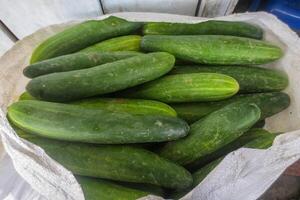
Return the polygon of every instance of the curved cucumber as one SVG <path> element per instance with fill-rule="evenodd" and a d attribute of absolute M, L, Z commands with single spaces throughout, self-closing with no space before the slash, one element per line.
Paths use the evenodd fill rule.
<path fill-rule="evenodd" d="M 192 178 L 190 173 L 184 168 L 158 156 L 158 155 L 149 151 L 139 148 L 122 145 L 90 145 L 82 143 L 71 143 L 47 139 L 39 137 L 26 133 L 19 129 L 16 129 L 18 135 L 43 148 L 47 154 L 76 175 L 95 177 L 119 181 L 138 183 L 146 183 L 173 189 L 181 189 L 189 187 L 192 183 Z"/>
<path fill-rule="evenodd" d="M 252 38 L 257 39 L 262 39 L 263 34 L 263 30 L 258 26 L 243 22 L 222 21 L 212 20 L 207 21 L 193 24 L 181 23 L 156 22 L 152 22 L 146 23 L 143 27 L 143 33 L 146 35 L 228 35 L 244 37 Z"/>
<path fill-rule="evenodd" d="M 236 80 L 226 75 L 219 74 L 213 73 L 195 73 L 189 74 L 168 75 L 158 79 L 135 88 L 124 91 L 121 95 L 137 98 L 150 99 L 158 100 L 164 102 L 184 102 L 207 101 L 211 101 L 224 99 L 230 97 L 239 91 L 239 86 Z"/>
<path fill-rule="evenodd" d="M 78 101 L 72 102 L 70 103 L 73 104 L 82 106 L 86 108 L 101 109 L 114 112 L 123 112 L 133 114 L 139 114 L 156 115 L 177 116 L 175 110 L 168 105 L 161 102 L 150 100 L 134 99 L 112 98 L 93 98 L 89 99 L 86 99 Z"/>
<path fill-rule="evenodd" d="M 88 68 L 107 63 L 131 57 L 138 55 L 141 55 L 141 53 L 135 52 L 129 52 L 123 51 L 125 52 L 97 52 L 81 53 L 77 53 L 66 55 L 56 57 L 32 64 L 26 67 L 23 72 L 24 75 L 29 78 L 34 78 L 38 76 L 44 75 L 57 72 L 63 72 L 83 69 Z"/>
<path fill-rule="evenodd" d="M 189 129 L 188 125 L 182 120 L 178 118 L 159 115 L 134 115 L 126 113 L 116 113 L 98 109 L 93 109 L 85 108 L 81 106 L 29 100 L 25 100 L 14 103 L 8 108 L 8 116 L 12 123 L 18 127 L 30 133 L 53 139 L 93 143 L 111 144 L 134 143 L 155 142 L 173 140 L 177 139 L 186 135 Z"/>
<path fill-rule="evenodd" d="M 42 99 L 52 101 L 64 102 L 113 92 L 120 90 L 150 81 L 159 77 L 170 71 L 174 65 L 175 59 L 171 54 L 160 52 L 141 55 L 109 63 L 86 69 L 50 74 L 38 77 L 31 80 L 26 87 L 26 89 L 30 94 L 38 99 Z"/>
<path fill-rule="evenodd" d="M 189 36 L 175 36 L 153 35 L 147 35 L 143 37 L 141 44 L 142 50 L 149 51 L 162 51 L 171 53 L 177 58 L 182 60 L 205 64 L 232 65 L 243 65 L 264 64 L 279 59 L 283 54 L 282 50 L 278 47 L 267 42 L 253 39 L 231 36 L 211 35 Z"/>
<path fill-rule="evenodd" d="M 103 41 L 99 43 L 86 48 L 80 51 L 81 52 L 100 52 L 119 51 L 138 51 L 140 50 L 141 36 L 137 35 L 127 35 L 129 36 L 124 36 L 118 37 Z"/>
<path fill-rule="evenodd" d="M 260 107 L 261 111 L 261 120 L 262 120 L 275 114 L 280 112 L 288 107 L 290 103 L 290 99 L 288 95 L 284 93 L 280 92 L 274 92 L 272 93 L 265 93 L 249 94 L 233 96 L 233 97 L 222 101 L 210 102 L 189 103 L 185 103 L 169 104 L 174 108 L 177 113 L 179 117 L 185 120 L 190 123 L 194 122 L 198 120 L 206 115 L 223 107 L 228 104 L 236 102 L 247 103 L 254 103 Z"/>
<path fill-rule="evenodd" d="M 118 36 L 130 34 L 136 30 L 141 27 L 142 23 L 134 22 L 130 22 L 123 19 L 112 16 L 102 20 L 89 20 L 85 22 L 73 26 L 65 30 L 50 37 L 41 43 L 34 51 L 31 57 L 30 63 L 34 63 L 43 60 L 67 54 L 73 53 L 103 40 Z"/>
<path fill-rule="evenodd" d="M 228 144 L 238 138 L 258 121 L 260 117 L 260 109 L 254 104 L 249 104 L 233 103 L 222 108 L 212 113 L 203 119 L 192 124 L 190 132 L 188 136 L 179 140 L 167 143 L 160 151 L 160 156 L 168 159 L 182 165 L 186 165 L 202 158 L 207 155 Z"/>
<path fill-rule="evenodd" d="M 70 102 L 68 103 L 72 104 L 82 106 L 86 108 L 100 109 L 109 111 L 114 112 L 123 112 L 133 114 L 163 115 L 176 117 L 178 115 L 177 114 L 173 108 L 166 104 L 161 102 L 151 100 L 135 99 L 113 98 L 88 98 L 90 99 L 86 99 Z M 37 100 L 25 91 L 19 98 L 20 101 L 25 100 Z"/>
<path fill-rule="evenodd" d="M 133 189 L 119 185 L 113 182 L 101 179 L 90 178 L 81 176 L 82 177 L 76 177 L 82 189 L 86 200 L 113 200 L 117 199 L 122 200 L 135 200 L 142 197 L 149 195 L 151 193 L 149 193 L 135 189 Z"/>
<path fill-rule="evenodd" d="M 275 139 L 275 134 L 271 134 L 271 133 L 263 129 L 259 128 L 253 128 L 246 132 L 240 137 L 230 143 L 215 151 L 191 163 L 187 166 L 188 169 L 194 171 L 192 170 L 198 169 L 219 158 L 224 156 L 233 151 L 247 144 L 254 144 L 251 146 L 257 146 L 258 148 L 257 142 L 261 145 L 265 145 L 263 141 L 261 141 L 266 139 L 264 138 L 274 137 Z M 270 141 L 270 138 L 266 140 Z"/>
<path fill-rule="evenodd" d="M 175 74 L 198 73 L 218 73 L 227 75 L 232 77 L 238 81 L 240 88 L 239 93 L 250 93 L 265 92 L 269 92 L 280 91 L 284 89 L 288 86 L 288 79 L 287 75 L 282 72 L 276 70 L 268 69 L 260 67 L 246 66 L 176 66 L 176 68 L 170 72 L 171 74 Z"/>

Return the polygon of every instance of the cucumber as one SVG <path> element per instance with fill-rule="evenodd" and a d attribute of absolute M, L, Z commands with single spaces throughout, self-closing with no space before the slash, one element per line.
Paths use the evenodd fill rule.
<path fill-rule="evenodd" d="M 195 187 L 199 185 L 214 168 L 222 161 L 225 156 L 224 156 L 212 161 L 204 166 L 199 168 L 192 174 L 193 178 L 193 183 L 191 187 L 186 189 L 173 192 L 171 194 L 172 199 L 179 199 L 184 196 Z M 277 135 L 276 134 L 272 134 L 266 131 L 264 132 L 260 129 L 252 129 L 248 132 L 247 132 L 245 136 L 248 135 L 254 134 L 257 136 L 254 140 L 252 137 L 252 140 L 244 145 L 244 147 L 252 148 L 265 149 L 271 146 L 273 142 L 273 141 Z"/>
<path fill-rule="evenodd" d="M 238 103 L 232 103 L 208 115 L 207 117 L 192 124 L 189 135 L 182 139 L 168 143 L 160 150 L 159 155 L 165 158 L 175 162 L 181 165 L 187 165 L 206 156 L 228 144 L 238 138 L 258 121 L 261 113 L 259 107 L 254 104 Z"/>
<path fill-rule="evenodd" d="M 263 35 L 263 31 L 260 27 L 247 23 L 243 22 L 221 21 L 213 20 L 209 20 L 209 21 L 192 24 L 180 23 L 156 22 L 152 22 L 146 23 L 143 27 L 143 31 L 144 35 L 228 35 L 244 37 L 252 38 L 257 39 L 262 39 Z"/>
<path fill-rule="evenodd" d="M 135 200 L 142 197 L 149 195 L 149 193 L 135 189 L 133 189 L 119 185 L 111 181 L 100 179 L 90 178 L 81 176 L 80 178 L 78 175 L 77 180 L 81 186 L 82 189 L 86 200 L 116 200 L 114 199 L 123 200 Z"/>
<path fill-rule="evenodd" d="M 165 193 L 165 191 L 160 187 L 155 185 L 149 184 L 134 183 L 126 182 L 116 182 L 116 183 L 126 187 L 142 191 L 147 192 L 147 193 L 162 197 L 164 197 Z"/>
<path fill-rule="evenodd" d="M 153 81 L 132 89 L 125 91 L 118 95 L 122 96 L 146 99 L 152 99 L 160 101 L 169 103 L 174 102 L 185 102 L 206 101 L 210 101 L 221 100 L 232 96 L 238 92 L 239 86 L 236 80 L 226 75 L 213 73 L 194 73 L 192 74 L 188 74 L 168 75 Z"/>
<path fill-rule="evenodd" d="M 274 135 L 267 131 L 263 129 L 259 128 L 252 128 L 241 136 L 235 140 L 219 149 L 207 155 L 202 157 L 202 158 L 195 161 L 186 166 L 189 170 L 193 171 L 200 168 L 217 159 L 224 156 L 229 153 L 251 142 L 258 140 L 258 142 L 262 145 L 264 145 L 262 141 L 260 140 L 264 140 L 264 136 L 270 137 L 271 136 L 275 137 Z"/>
<path fill-rule="evenodd" d="M 80 51 L 81 52 L 100 52 L 119 51 L 138 51 L 140 50 L 141 36 L 137 35 L 130 35 L 126 36 L 123 36 L 110 39 L 103 41 L 99 43 L 86 48 Z"/>
<path fill-rule="evenodd" d="M 176 117 L 178 115 L 177 114 L 174 109 L 169 106 L 169 105 L 156 101 L 149 100 L 135 99 L 112 98 L 90 98 L 92 99 L 87 99 L 71 102 L 71 104 L 79 105 L 84 107 L 87 108 L 100 109 L 109 111 L 114 112 L 123 112 L 132 114 L 155 115 L 163 115 Z"/>
<path fill-rule="evenodd" d="M 132 114 L 155 115 L 155 114 L 160 115 L 172 116 L 176 117 L 178 115 L 173 108 L 166 104 L 161 102 L 151 100 L 135 99 L 113 98 L 104 98 L 91 98 L 75 101 L 69 103 L 71 104 L 78 105 L 82 106 L 86 108 L 100 109 L 109 111 L 114 112 L 123 112 Z M 37 100 L 25 91 L 19 98 L 20 101 L 25 100 Z"/>
<path fill-rule="evenodd" d="M 175 59 L 171 54 L 160 52 L 141 55 L 109 63 L 86 69 L 50 74 L 38 77 L 31 80 L 26 87 L 26 90 L 33 96 L 38 99 L 43 99 L 48 101 L 63 102 L 80 99 L 93 96 L 110 93 L 150 81 L 159 77 L 170 71 L 174 65 Z"/>
<path fill-rule="evenodd" d="M 139 148 L 122 145 L 90 145 L 82 143 L 72 143 L 42 138 L 26 133 L 19 129 L 16 129 L 18 135 L 43 148 L 49 156 L 50 156 L 73 173 L 77 175 L 102 178 L 117 181 L 121 181 L 137 183 L 146 183 L 173 189 L 181 189 L 189 187 L 192 183 L 192 178 L 190 173 L 184 168 L 158 156 L 158 155 L 149 151 Z"/>
<path fill-rule="evenodd" d="M 264 133 L 266 134 L 263 134 L 257 138 L 249 142 L 242 147 L 244 147 L 258 149 L 266 149 L 273 145 L 272 144 L 277 134 L 268 133 Z M 194 181 L 193 182 L 193 187 L 196 187 L 218 164 L 222 161 L 224 157 L 222 157 L 206 165 L 198 170 L 194 173 L 192 174 L 193 176 Z"/>
<path fill-rule="evenodd" d="M 177 58 L 183 60 L 204 64 L 233 65 L 245 65 L 262 64 L 277 60 L 283 55 L 282 50 L 278 47 L 267 42 L 253 39 L 231 36 L 214 35 L 186 36 L 176 36 L 154 35 L 147 35 L 142 38 L 141 46 L 142 50 L 149 51 L 162 51 L 171 53 Z"/>
<path fill-rule="evenodd" d="M 66 55 L 56 57 L 32 64 L 26 67 L 23 72 L 24 75 L 29 78 L 34 78 L 39 76 L 57 72 L 63 72 L 83 69 L 88 68 L 107 63 L 131 57 L 138 55 L 141 55 L 141 53 L 135 52 L 129 52 L 123 51 L 125 52 L 97 52 L 81 53 L 77 53 Z"/>
<path fill-rule="evenodd" d="M 221 101 L 211 102 L 185 103 L 169 104 L 174 108 L 177 113 L 179 117 L 185 120 L 190 123 L 194 122 L 200 119 L 208 114 L 221 108 L 228 104 L 236 102 L 253 103 L 257 104 L 261 110 L 261 120 L 262 120 L 275 114 L 280 112 L 288 107 L 290 103 L 290 99 L 288 95 L 284 93 L 280 92 L 273 92 L 271 93 L 263 93 L 251 94 L 237 95 L 231 98 Z"/>
<path fill-rule="evenodd" d="M 246 66 L 193 66 L 178 66 L 170 72 L 173 74 L 199 73 L 218 73 L 227 75 L 232 77 L 238 81 L 240 88 L 239 93 L 250 93 L 265 92 L 269 92 L 280 91 L 284 89 L 288 86 L 288 79 L 287 75 L 280 71 L 272 69 L 268 69 L 260 67 Z"/>
<path fill-rule="evenodd" d="M 127 35 L 135 31 L 142 26 L 142 23 L 136 22 L 130 22 L 120 18 L 112 16 L 102 20 L 89 20 L 79 24 L 73 26 L 65 30 L 50 37 L 41 43 L 34 51 L 31 57 L 30 63 L 34 63 L 43 60 L 67 54 L 73 53 L 80 50 L 92 45 L 98 42 L 114 37 L 123 35 Z"/>
<path fill-rule="evenodd" d="M 188 125 L 183 120 L 174 117 L 159 115 L 136 115 L 125 113 L 119 113 L 96 109 L 85 108 L 81 106 L 47 102 L 30 100 L 24 100 L 12 104 L 8 109 L 8 116 L 12 123 L 18 127 L 30 133 L 49 138 L 61 140 L 93 143 L 110 144 L 138 143 L 167 141 L 177 139 L 186 135 L 189 129 Z"/>

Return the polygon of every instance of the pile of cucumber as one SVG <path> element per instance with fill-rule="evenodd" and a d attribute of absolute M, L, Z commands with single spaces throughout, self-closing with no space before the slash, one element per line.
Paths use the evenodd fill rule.
<path fill-rule="evenodd" d="M 42 147 L 51 157 L 75 174 L 87 200 L 112 200 L 117 199 L 130 200 L 152 194 L 166 198 L 178 199 L 186 194 L 201 182 L 227 154 L 241 147 L 258 148 L 269 148 L 278 133 L 270 133 L 263 129 L 265 118 L 280 112 L 289 106 L 290 102 L 289 96 L 282 92 L 288 85 L 288 77 L 283 72 L 258 66 L 280 59 L 284 53 L 279 47 L 262 40 L 263 32 L 259 27 L 243 22 L 210 21 L 194 24 L 155 22 L 144 23 L 138 22 L 131 22 L 112 16 L 102 20 L 90 20 L 71 27 L 43 41 L 33 52 L 30 63 L 24 70 L 24 75 L 31 79 L 26 87 L 27 92 L 21 95 L 19 101 L 12 104 L 8 109 L 8 119 L 19 136 Z"/>

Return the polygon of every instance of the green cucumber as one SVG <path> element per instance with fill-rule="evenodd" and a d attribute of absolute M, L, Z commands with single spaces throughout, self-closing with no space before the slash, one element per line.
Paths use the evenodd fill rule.
<path fill-rule="evenodd" d="M 34 63 L 43 60 L 67 54 L 73 53 L 80 50 L 92 45 L 98 42 L 114 37 L 124 35 L 128 35 L 136 30 L 141 27 L 142 23 L 134 22 L 130 22 L 120 18 L 112 16 L 102 20 L 89 20 L 79 24 L 73 26 L 65 30 L 50 37 L 41 43 L 34 51 L 31 57 L 30 63 Z"/>
<path fill-rule="evenodd" d="M 33 96 L 38 99 L 42 99 L 50 101 L 64 102 L 98 95 L 105 94 L 131 87 L 150 81 L 159 77 L 170 71 L 174 65 L 175 59 L 171 54 L 160 52 L 141 55 L 109 63 L 86 69 L 50 74 L 34 78 L 30 81 L 26 87 L 26 90 Z"/>
<path fill-rule="evenodd" d="M 135 200 L 142 197 L 149 195 L 149 193 L 135 189 L 130 188 L 120 185 L 117 184 L 111 181 L 101 179 L 91 178 L 81 176 L 80 178 L 78 175 L 77 180 L 81 186 L 82 189 L 86 200 L 117 200 L 115 199 L 122 200 Z"/>
<path fill-rule="evenodd" d="M 253 140 L 252 140 L 244 145 L 243 147 L 258 149 L 266 149 L 273 145 L 272 144 L 277 134 L 269 133 L 264 133 L 266 134 L 261 134 L 260 136 Z M 193 183 L 193 187 L 196 187 L 219 163 L 223 160 L 224 156 L 206 165 L 198 170 L 194 173 L 192 174 L 193 176 L 194 181 Z"/>
<path fill-rule="evenodd" d="M 42 138 L 26 133 L 19 129 L 16 130 L 19 136 L 43 148 L 47 154 L 76 175 L 102 178 L 117 181 L 121 181 L 137 183 L 146 183 L 173 189 L 181 189 L 189 187 L 192 183 L 192 178 L 190 173 L 182 167 L 163 158 L 152 152 L 139 148 L 122 145 L 92 145 L 81 143 L 72 143 Z"/>
<path fill-rule="evenodd" d="M 8 116 L 12 123 L 18 127 L 30 133 L 49 138 L 61 140 L 93 143 L 110 144 L 138 143 L 167 141 L 177 139 L 186 135 L 189 129 L 188 125 L 183 120 L 174 117 L 159 115 L 136 115 L 125 113 L 112 112 L 99 109 L 94 109 L 86 108 L 81 106 L 30 100 L 24 100 L 12 104 L 8 109 Z"/>
<path fill-rule="evenodd" d="M 162 51 L 171 53 L 177 58 L 183 60 L 204 64 L 233 65 L 245 65 L 262 64 L 277 60 L 283 55 L 282 50 L 278 47 L 267 42 L 253 39 L 231 36 L 214 35 L 184 36 L 176 36 L 154 35 L 147 35 L 142 38 L 141 46 L 142 50 L 149 51 Z"/>
<path fill-rule="evenodd" d="M 135 99 L 113 98 L 90 98 L 92 99 L 87 99 L 71 102 L 71 104 L 79 105 L 84 107 L 87 108 L 100 109 L 115 112 L 123 112 L 132 114 L 163 115 L 176 117 L 177 115 L 174 109 L 172 108 L 168 105 L 161 102 L 151 100 Z"/>
<path fill-rule="evenodd" d="M 194 122 L 200 119 L 208 114 L 221 108 L 228 104 L 236 102 L 253 103 L 257 104 L 261 110 L 261 120 L 262 120 L 275 114 L 280 112 L 288 107 L 290 103 L 290 99 L 288 95 L 284 93 L 280 92 L 275 92 L 271 93 L 267 93 L 247 94 L 234 96 L 231 98 L 222 101 L 210 102 L 186 103 L 170 104 L 175 110 L 180 118 L 185 120 L 190 123 Z"/>
<path fill-rule="evenodd" d="M 200 168 L 217 159 L 224 156 L 229 153 L 249 143 L 250 142 L 256 141 L 257 138 L 259 143 L 263 146 L 263 142 L 260 140 L 262 139 L 263 140 L 265 136 L 269 137 L 271 134 L 271 136 L 275 135 L 263 129 L 259 128 L 252 128 L 241 136 L 235 140 L 219 149 L 205 156 L 204 156 L 200 159 L 196 160 L 188 165 L 186 166 L 189 170 L 193 171 Z"/>
<path fill-rule="evenodd" d="M 240 88 L 239 93 L 248 93 L 267 92 L 271 92 L 280 91 L 284 89 L 288 86 L 288 79 L 287 75 L 280 71 L 272 69 L 268 69 L 260 67 L 246 66 L 176 66 L 171 72 L 171 74 L 176 74 L 199 73 L 218 73 L 227 75 L 232 77 L 238 81 Z"/>
<path fill-rule="evenodd" d="M 29 78 L 34 78 L 39 76 L 57 72 L 63 72 L 77 70 L 94 67 L 95 66 L 127 58 L 132 57 L 137 55 L 141 55 L 141 53 L 135 52 L 129 52 L 123 51 L 125 52 L 97 52 L 81 53 L 77 53 L 66 55 L 56 57 L 32 64 L 26 67 L 23 72 L 24 75 Z"/>
<path fill-rule="evenodd" d="M 201 183 L 214 168 L 223 160 L 225 156 L 224 156 L 212 161 L 204 166 L 195 171 L 192 175 L 193 177 L 193 183 L 191 187 L 186 189 L 173 192 L 171 194 L 172 199 L 179 199 L 184 196 L 195 187 Z M 259 129 L 251 129 L 251 130 L 247 132 L 245 136 L 248 135 L 249 137 L 252 133 L 253 134 L 257 136 L 255 139 L 253 138 L 246 143 L 243 147 L 253 148 L 260 149 L 265 149 L 271 146 L 273 142 L 273 141 L 277 135 L 267 132 L 268 131 L 263 132 L 263 130 Z"/>
<path fill-rule="evenodd" d="M 179 23 L 157 22 L 152 22 L 146 23 L 143 27 L 143 34 L 146 35 L 228 35 L 244 37 L 252 38 L 257 39 L 262 39 L 263 35 L 263 30 L 258 26 L 243 22 L 222 21 L 212 20 L 191 24 L 183 23 Z"/>
<path fill-rule="evenodd" d="M 185 102 L 206 101 L 210 101 L 221 100 L 232 96 L 238 92 L 239 86 L 236 80 L 226 75 L 213 73 L 195 73 L 189 74 L 168 75 L 132 89 L 125 91 L 121 92 L 121 97 L 122 95 L 130 97 L 148 99 L 152 99 L 160 101 L 169 103 L 174 102 Z"/>
<path fill-rule="evenodd" d="M 100 52 L 119 51 L 138 51 L 140 50 L 141 36 L 137 35 L 130 35 L 126 36 L 123 36 L 110 39 L 103 41 L 99 43 L 86 48 L 80 51 L 81 52 Z"/>
<path fill-rule="evenodd" d="M 165 191 L 160 187 L 155 185 L 149 184 L 136 183 L 124 182 L 116 182 L 117 184 L 130 188 L 146 192 L 150 194 L 156 195 L 157 196 L 164 197 L 165 193 Z"/>
<path fill-rule="evenodd" d="M 179 140 L 167 143 L 160 151 L 159 154 L 163 157 L 182 165 L 187 165 L 208 155 L 233 141 L 239 137 L 250 128 L 259 120 L 261 112 L 258 106 L 254 104 L 240 103 L 232 103 L 210 114 L 204 118 L 192 124 L 190 128 L 190 132 L 188 136 Z"/>
<path fill-rule="evenodd" d="M 70 102 L 69 103 L 71 104 L 78 105 L 82 106 L 86 108 L 100 109 L 109 111 L 114 112 L 123 112 L 133 114 L 163 115 L 176 117 L 178 115 L 177 114 L 173 108 L 166 104 L 158 101 L 138 99 L 111 98 L 102 98 L 98 97 L 98 98 L 94 97 L 96 98 L 91 98 Z M 19 98 L 20 102 L 22 100 L 37 100 L 25 91 Z"/>

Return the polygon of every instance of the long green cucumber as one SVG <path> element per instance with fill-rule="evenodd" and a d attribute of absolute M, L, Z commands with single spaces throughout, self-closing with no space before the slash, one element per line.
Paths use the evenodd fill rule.
<path fill-rule="evenodd" d="M 146 23 L 143 27 L 143 33 L 146 35 L 228 35 L 244 37 L 252 38 L 257 39 L 262 39 L 263 35 L 263 30 L 258 26 L 243 22 L 222 21 L 212 20 L 191 24 L 183 23 L 179 23 L 157 22 L 152 22 Z"/>
<path fill-rule="evenodd" d="M 8 109 L 8 116 L 12 123 L 18 127 L 30 133 L 49 138 L 70 141 L 107 144 L 142 143 L 149 142 L 156 142 L 174 140 L 185 136 L 189 129 L 188 125 L 181 119 L 174 117 L 159 115 L 136 115 L 124 113 L 111 112 L 99 109 L 94 109 L 86 108 L 81 106 L 30 100 L 24 100 L 12 104 Z"/>
<path fill-rule="evenodd" d="M 19 136 L 43 148 L 49 156 L 50 156 L 73 173 L 77 175 L 102 178 L 117 181 L 121 181 L 137 183 L 146 183 L 173 189 L 181 189 L 189 187 L 192 183 L 192 178 L 190 173 L 182 167 L 161 157 L 154 153 L 140 148 L 122 145 L 92 145 L 81 143 L 72 143 L 42 138 L 26 133 L 20 129 L 16 129 Z"/>
<path fill-rule="evenodd" d="M 290 99 L 288 95 L 284 93 L 280 92 L 273 92 L 271 93 L 263 93 L 251 94 L 237 95 L 230 98 L 222 101 L 210 102 L 186 103 L 169 104 L 174 108 L 177 113 L 179 117 L 185 120 L 190 123 L 194 122 L 198 120 L 206 115 L 223 107 L 228 104 L 236 102 L 255 103 L 260 107 L 261 111 L 261 120 L 262 120 L 275 114 L 280 112 L 288 107 L 290 103 Z"/>
<path fill-rule="evenodd" d="M 135 189 L 130 188 L 120 185 L 117 184 L 111 181 L 101 179 L 91 178 L 81 176 L 79 177 L 78 175 L 77 180 L 81 186 L 82 189 L 86 200 L 117 200 L 115 199 L 122 200 L 135 200 L 142 197 L 149 195 L 151 193 L 149 193 Z"/>
<path fill-rule="evenodd" d="M 258 106 L 254 104 L 240 103 L 233 103 L 222 108 L 210 114 L 203 119 L 193 123 L 190 127 L 190 132 L 188 136 L 179 140 L 167 143 L 160 151 L 159 154 L 163 157 L 182 165 L 187 165 L 219 149 L 233 141 L 239 137 L 250 128 L 259 120 L 261 112 Z"/>
<path fill-rule="evenodd" d="M 288 79 L 287 75 L 280 71 L 272 69 L 268 69 L 260 67 L 246 66 L 199 66 L 193 65 L 195 66 L 176 66 L 171 72 L 171 74 L 175 74 L 198 73 L 218 73 L 227 75 L 232 77 L 238 81 L 240 88 L 239 93 L 250 93 L 265 92 L 269 92 L 280 91 L 284 89 L 288 86 Z"/>
<path fill-rule="evenodd" d="M 130 35 L 126 36 L 122 36 L 106 40 L 86 48 L 80 51 L 81 52 L 100 52 L 119 51 L 138 51 L 140 50 L 141 36 L 137 35 Z"/>
<path fill-rule="evenodd" d="M 50 37 L 41 43 L 34 51 L 31 57 L 30 63 L 34 63 L 43 60 L 67 54 L 73 53 L 103 40 L 118 36 L 124 35 L 128 35 L 136 30 L 141 27 L 142 23 L 136 22 L 130 22 L 123 19 L 112 16 L 102 20 L 89 20 L 74 26 L 70 27 L 65 30 Z"/>
<path fill-rule="evenodd" d="M 161 115 L 172 116 L 176 117 L 178 115 L 177 114 L 173 108 L 166 104 L 161 102 L 151 100 L 135 99 L 113 98 L 89 98 L 91 99 L 87 99 L 71 102 L 71 104 L 79 105 L 84 107 L 87 108 L 100 109 L 115 112 L 123 112 L 133 114 Z"/>
<path fill-rule="evenodd" d="M 157 196 L 164 197 L 165 193 L 164 189 L 158 186 L 150 184 L 135 183 L 125 182 L 116 182 L 117 184 L 130 188 L 146 192 L 150 194 L 152 194 Z"/>
<path fill-rule="evenodd" d="M 38 76 L 44 75 L 57 72 L 63 72 L 83 69 L 88 68 L 107 63 L 131 57 L 142 54 L 138 52 L 131 52 L 125 51 L 123 52 L 97 52 L 81 53 L 77 53 L 66 55 L 56 57 L 32 64 L 26 67 L 23 72 L 24 75 L 29 78 L 34 78 Z"/>
<path fill-rule="evenodd" d="M 183 60 L 204 64 L 233 65 L 245 65 L 262 64 L 277 60 L 283 55 L 282 50 L 278 47 L 267 42 L 253 39 L 232 36 L 210 35 L 188 36 L 176 36 L 154 35 L 147 35 L 142 38 L 141 46 L 142 50 L 149 51 L 162 51 L 171 53 L 177 58 Z"/>
<path fill-rule="evenodd" d="M 125 59 L 109 63 L 86 69 L 50 74 L 38 77 L 31 80 L 26 87 L 26 89 L 30 94 L 38 99 L 42 99 L 52 101 L 64 102 L 113 92 L 138 85 L 155 79 L 163 75 L 171 70 L 176 59 L 170 54 L 162 52 L 157 52 L 148 54 L 140 55 Z"/>
<path fill-rule="evenodd" d="M 195 187 L 204 180 L 211 171 L 223 160 L 224 156 L 223 156 L 219 158 L 213 161 L 212 161 L 204 166 L 199 168 L 192 174 L 193 178 L 193 183 L 191 187 L 186 189 L 173 192 L 170 196 L 173 199 L 179 199 L 184 196 Z M 253 129 L 254 130 L 250 130 L 248 134 L 251 132 L 255 134 L 254 132 L 258 131 L 259 131 L 256 138 L 245 144 L 244 147 L 260 149 L 265 149 L 271 146 L 274 140 L 277 135 L 275 134 L 269 133 L 266 131 L 265 133 L 261 132 L 262 130 L 257 129 L 256 131 Z"/>
<path fill-rule="evenodd" d="M 263 129 L 259 128 L 252 128 L 241 136 L 235 140 L 219 149 L 205 156 L 204 156 L 200 159 L 198 159 L 186 166 L 189 170 L 193 171 L 200 168 L 217 159 L 224 156 L 229 153 L 251 142 L 258 140 L 258 142 L 262 145 L 264 145 L 261 139 L 263 140 L 265 135 L 267 138 L 271 136 L 270 135 L 275 137 L 274 135 L 267 131 Z"/>
<path fill-rule="evenodd" d="M 169 103 L 174 102 L 185 102 L 206 101 L 210 101 L 221 100 L 232 96 L 238 92 L 239 86 L 236 80 L 226 75 L 213 73 L 195 73 L 191 74 L 186 74 L 168 75 L 132 89 L 122 92 L 120 95 L 137 98 L 150 99 L 158 100 L 160 101 Z"/>
<path fill-rule="evenodd" d="M 109 111 L 114 112 L 123 112 L 127 113 L 134 114 L 163 115 L 172 116 L 176 117 L 177 115 L 176 111 L 173 108 L 166 104 L 158 101 L 138 99 L 111 98 L 96 98 L 91 98 L 70 102 L 70 104 L 79 105 L 87 108 L 100 109 Z M 24 92 L 19 98 L 20 101 L 25 100 L 38 100 L 33 97 L 27 92 Z"/>

